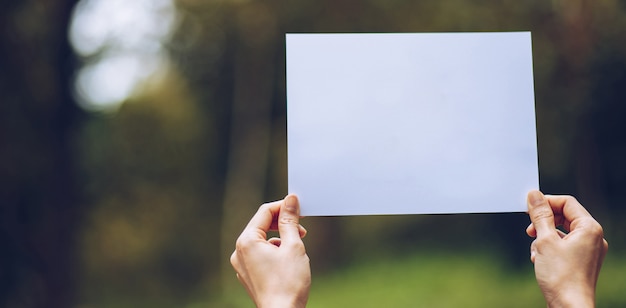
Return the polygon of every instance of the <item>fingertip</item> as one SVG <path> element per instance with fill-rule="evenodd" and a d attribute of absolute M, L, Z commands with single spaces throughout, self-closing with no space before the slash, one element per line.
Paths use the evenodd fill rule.
<path fill-rule="evenodd" d="M 257 211 L 248 223 L 245 230 L 242 234 L 251 232 L 250 230 L 265 232 L 269 231 L 271 229 L 273 222 L 278 216 L 282 202 L 283 201 L 276 201 L 272 202 L 266 203 L 260 206 Z"/>
<path fill-rule="evenodd" d="M 299 233 L 301 238 L 303 238 L 307 235 L 308 231 L 301 225 L 298 226 L 299 230 Z"/>
<path fill-rule="evenodd" d="M 280 210 L 278 220 L 278 229 L 280 236 L 283 240 L 283 243 L 294 243 L 301 240 L 302 234 L 302 228 L 299 222 L 299 205 L 298 200 L 296 196 L 292 194 L 286 196 Z"/>
<path fill-rule="evenodd" d="M 526 229 L 526 232 L 528 236 L 532 237 L 536 237 L 536 230 L 533 223 L 530 223 Z"/>
<path fill-rule="evenodd" d="M 281 210 L 298 217 L 300 216 L 299 201 L 296 195 L 294 194 L 290 194 L 285 197 L 285 202 L 283 207 Z"/>
<path fill-rule="evenodd" d="M 533 229 L 536 236 L 540 236 L 542 234 L 548 234 L 548 230 L 553 230 L 555 226 L 555 222 L 554 213 L 552 209 L 547 200 L 541 192 L 537 190 L 533 190 L 528 193 L 527 204 L 528 202 L 528 213 L 533 226 L 533 227 L 530 231 Z"/>
<path fill-rule="evenodd" d="M 544 204 L 546 200 L 544 194 L 537 190 L 532 190 L 528 193 L 527 198 L 527 200 L 530 212 L 531 207 L 536 207 Z"/>

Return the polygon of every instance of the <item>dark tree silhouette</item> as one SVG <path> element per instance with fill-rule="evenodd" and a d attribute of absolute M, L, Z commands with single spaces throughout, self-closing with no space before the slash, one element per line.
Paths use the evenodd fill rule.
<path fill-rule="evenodd" d="M 75 1 L 71 0 L 55 1 L 3 1 L 0 5 L 0 212 L 0 307 L 70 307 L 73 301 L 75 260 L 73 239 L 79 213 L 75 161 L 72 140 L 81 114 L 73 100 L 70 87 L 74 66 L 74 57 L 67 39 L 68 24 Z"/>

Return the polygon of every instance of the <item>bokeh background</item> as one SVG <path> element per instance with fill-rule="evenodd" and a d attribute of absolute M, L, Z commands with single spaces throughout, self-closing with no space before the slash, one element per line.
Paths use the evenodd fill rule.
<path fill-rule="evenodd" d="M 626 173 L 626 0 L 485 1 L 481 0 L 410 1 L 406 0 L 231 1 L 209 0 L 67 0 L 47 1 L 26 0 L 0 2 L 0 307 L 253 307 L 227 261 L 237 235 L 261 203 L 282 198 L 286 193 L 285 32 L 399 32 L 532 31 L 541 190 L 551 194 L 574 194 L 602 224 L 611 247 L 598 284 L 598 304 L 603 307 L 626 307 L 625 235 L 623 231 Z M 524 213 L 509 214 L 433 215 L 305 218 L 302 222 L 310 232 L 305 241 L 314 273 L 310 307 L 502 307 L 544 306 L 528 257 L 530 240 L 524 233 L 529 220 Z"/>

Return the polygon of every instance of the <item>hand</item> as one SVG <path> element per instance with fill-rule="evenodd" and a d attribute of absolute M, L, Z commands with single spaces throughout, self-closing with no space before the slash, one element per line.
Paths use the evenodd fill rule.
<path fill-rule="evenodd" d="M 536 237 L 531 246 L 531 261 L 534 262 L 536 278 L 549 307 L 595 307 L 595 290 L 598 277 L 604 257 L 608 249 L 608 243 L 603 237 L 603 232 L 602 228 L 576 199 L 570 196 L 544 196 L 540 191 L 531 191 L 528 195 L 528 212 L 532 222 L 526 230 L 529 236 Z M 562 226 L 568 233 L 558 230 L 556 226 Z"/>
<path fill-rule="evenodd" d="M 299 223 L 299 203 L 296 195 L 288 195 L 284 200 L 268 203 L 261 206 L 237 240 L 236 249 L 233 253 L 230 260 L 239 280 L 244 286 L 255 303 L 259 307 L 305 307 L 308 299 L 311 277 L 309 259 L 307 255 L 301 238 L 306 235 L 306 231 Z M 267 231 L 278 229 L 280 237 L 267 240 Z"/>

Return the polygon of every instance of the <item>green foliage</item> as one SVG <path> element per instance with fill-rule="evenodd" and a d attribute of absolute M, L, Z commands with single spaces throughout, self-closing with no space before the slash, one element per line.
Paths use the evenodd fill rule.
<path fill-rule="evenodd" d="M 128 301 L 128 306 L 145 305 L 177 305 L 205 289 L 209 289 L 207 277 L 215 276 L 218 257 L 210 235 L 218 232 L 219 222 L 216 207 L 211 207 L 212 185 L 217 181 L 207 173 L 212 139 L 207 129 L 210 124 L 201 112 L 182 81 L 170 73 L 167 79 L 160 81 L 153 93 L 128 101 L 115 115 L 103 116 L 90 122 L 83 136 L 84 169 L 90 179 L 87 183 L 91 211 L 86 216 L 81 229 L 80 250 L 82 279 L 85 283 L 80 286 L 81 300 L 86 303 L 114 301 Z"/>

